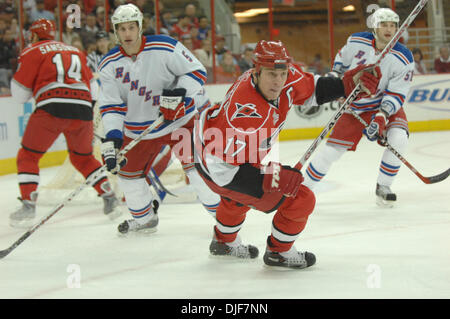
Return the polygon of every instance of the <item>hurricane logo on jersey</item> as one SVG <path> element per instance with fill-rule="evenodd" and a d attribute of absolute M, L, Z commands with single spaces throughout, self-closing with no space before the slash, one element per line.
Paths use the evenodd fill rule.
<path fill-rule="evenodd" d="M 262 118 L 262 116 L 257 112 L 256 107 L 254 104 L 250 104 L 250 103 L 245 104 L 235 103 L 236 109 L 230 120 L 233 121 L 234 119 L 241 118 Z"/>

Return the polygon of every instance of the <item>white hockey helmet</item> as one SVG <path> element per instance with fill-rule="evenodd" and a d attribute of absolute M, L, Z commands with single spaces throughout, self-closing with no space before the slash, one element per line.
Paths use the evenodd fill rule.
<path fill-rule="evenodd" d="M 395 22 L 398 28 L 399 22 L 399 17 L 397 13 L 396 13 L 392 10 L 388 8 L 378 8 L 372 15 L 372 28 L 378 28 L 379 23 L 384 22 Z"/>
<path fill-rule="evenodd" d="M 120 42 L 116 32 L 116 25 L 120 24 L 120 23 L 136 21 L 138 24 L 140 34 L 142 34 L 143 14 L 136 5 L 130 3 L 130 4 L 121 5 L 117 7 L 112 16 L 111 21 L 113 25 L 114 33 L 116 37 L 117 42 Z"/>

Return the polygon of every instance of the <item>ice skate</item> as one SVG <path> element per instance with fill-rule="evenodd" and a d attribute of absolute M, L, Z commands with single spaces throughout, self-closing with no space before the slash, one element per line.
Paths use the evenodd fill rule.
<path fill-rule="evenodd" d="M 377 183 L 376 190 L 376 194 L 377 198 L 376 202 L 378 206 L 383 207 L 393 207 L 394 204 L 396 200 L 396 194 L 392 192 L 389 186 L 385 186 L 378 184 Z"/>
<path fill-rule="evenodd" d="M 153 202 L 153 208 L 154 214 L 151 220 L 146 223 L 141 224 L 135 219 L 126 220 L 118 225 L 118 231 L 120 236 L 127 236 L 133 234 L 145 235 L 153 233 L 157 231 L 157 226 L 159 222 L 159 218 L 158 217 L 157 212 L 159 205 L 155 199 Z"/>
<path fill-rule="evenodd" d="M 10 215 L 10 224 L 12 227 L 25 228 L 29 227 L 33 225 L 34 218 L 36 217 L 36 207 L 37 193 L 33 191 L 30 195 L 31 200 L 25 200 L 18 198 L 22 203 L 22 207 L 17 210 Z"/>
<path fill-rule="evenodd" d="M 315 255 L 311 253 L 307 252 L 301 252 L 297 251 L 294 245 L 288 251 L 284 252 L 277 252 L 271 251 L 268 246 L 263 257 L 264 263 L 268 266 L 283 267 L 295 269 L 301 269 L 309 267 L 315 264 L 316 260 Z"/>
<path fill-rule="evenodd" d="M 104 207 L 103 210 L 105 215 L 112 220 L 113 220 L 119 217 L 122 213 L 119 206 L 119 202 L 114 193 L 105 193 L 101 195 L 104 203 Z"/>
<path fill-rule="evenodd" d="M 230 243 L 221 243 L 214 237 L 209 247 L 211 255 L 218 256 L 231 256 L 244 259 L 252 259 L 257 257 L 259 253 L 257 247 L 250 245 L 246 245 L 242 244 L 239 235 L 236 240 Z"/>

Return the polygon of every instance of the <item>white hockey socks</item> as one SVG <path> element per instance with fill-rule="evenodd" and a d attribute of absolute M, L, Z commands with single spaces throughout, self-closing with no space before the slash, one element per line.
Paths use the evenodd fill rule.
<path fill-rule="evenodd" d="M 379 185 L 387 186 L 391 186 L 401 166 L 401 161 L 391 152 L 386 148 L 383 154 L 380 165 L 380 170 L 377 181 Z M 408 138 L 407 133 L 404 129 L 398 128 L 392 128 L 387 131 L 387 140 L 389 144 L 401 154 L 403 155 L 407 147 L 408 142 Z"/>
<path fill-rule="evenodd" d="M 303 184 L 312 190 L 325 176 L 333 163 L 340 159 L 340 158 L 347 150 L 346 148 L 333 146 L 326 144 L 318 151 L 317 154 L 310 163 L 307 168 L 304 176 L 304 180 Z"/>

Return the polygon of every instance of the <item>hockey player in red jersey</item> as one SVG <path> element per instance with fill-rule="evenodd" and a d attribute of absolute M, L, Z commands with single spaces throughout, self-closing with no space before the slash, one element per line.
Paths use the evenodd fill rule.
<path fill-rule="evenodd" d="M 315 264 L 315 257 L 313 253 L 297 251 L 293 244 L 303 229 L 315 205 L 315 198 L 313 192 L 302 184 L 303 177 L 298 166 L 293 167 L 276 162 L 270 162 L 264 166 L 261 161 L 270 150 L 272 144 L 285 123 L 288 111 L 294 105 L 314 106 L 350 94 L 359 78 L 365 92 L 358 97 L 373 94 L 381 75 L 379 71 L 374 74 L 364 70 L 364 66 L 348 71 L 342 79 L 316 76 L 304 72 L 294 64 L 285 47 L 281 42 L 267 41 L 261 40 L 255 48 L 254 68 L 244 73 L 229 89 L 222 104 L 202 112 L 194 130 L 194 153 L 197 169 L 202 177 L 213 191 L 221 195 L 221 201 L 216 213 L 217 220 L 210 248 L 211 255 L 226 255 L 242 258 L 256 258 L 259 252 L 255 246 L 243 244 L 238 234 L 243 224 L 247 212 L 251 208 L 267 213 L 276 212 L 273 218 L 271 233 L 267 240 L 267 247 L 263 258 L 266 265 L 296 268 L 304 268 Z"/>
<path fill-rule="evenodd" d="M 31 39 L 31 45 L 22 51 L 19 60 L 18 68 L 11 82 L 11 90 L 13 98 L 21 104 L 33 97 L 36 103 L 36 109 L 29 119 L 17 157 L 18 179 L 21 195 L 22 207 L 10 215 L 11 226 L 27 226 L 34 220 L 39 180 L 39 169 L 38 162 L 61 133 L 65 135 L 71 162 L 78 171 L 86 178 L 102 166 L 100 162 L 96 160 L 92 153 L 93 127 L 93 119 L 92 100 L 97 98 L 90 94 L 98 89 L 92 87 L 96 83 L 89 68 L 87 67 L 85 55 L 76 48 L 54 40 L 55 32 L 53 22 L 45 19 L 39 19 L 30 26 Z M 116 208 L 118 202 L 111 188 L 106 175 L 102 175 L 93 183 L 93 187 L 104 200 L 104 213 L 110 217 L 117 217 L 121 212 Z"/>

